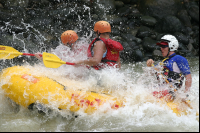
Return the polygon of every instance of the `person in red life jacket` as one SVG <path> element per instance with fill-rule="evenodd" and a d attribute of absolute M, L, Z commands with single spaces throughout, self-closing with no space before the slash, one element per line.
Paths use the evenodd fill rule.
<path fill-rule="evenodd" d="M 96 34 L 97 38 L 94 39 L 90 44 L 88 48 L 88 59 L 75 62 L 74 62 L 77 66 L 80 65 L 86 65 L 95 69 L 98 70 L 102 69 L 106 67 L 111 66 L 115 68 L 121 68 L 120 55 L 120 53 L 119 52 L 123 50 L 123 46 L 118 42 L 111 39 L 110 40 L 111 27 L 109 23 L 105 21 L 99 21 L 97 22 L 96 22 L 94 27 L 94 31 Z"/>
<path fill-rule="evenodd" d="M 185 81 L 185 87 L 184 94 L 185 92 L 187 95 L 186 94 L 187 98 L 189 96 L 187 93 L 188 93 L 191 87 L 192 83 L 192 78 L 190 68 L 187 59 L 182 56 L 178 55 L 175 53 L 179 46 L 178 40 L 174 36 L 170 35 L 164 35 L 159 43 L 157 43 L 161 48 L 162 56 L 166 58 L 159 64 L 164 67 L 161 73 L 161 76 L 164 76 L 165 80 L 166 83 L 172 85 L 175 90 L 171 91 L 172 96 L 175 96 L 175 91 L 181 88 L 185 77 L 186 80 Z M 154 61 L 152 59 L 148 59 L 146 64 L 149 67 L 153 66 Z M 164 91 L 165 93 L 167 92 L 165 91 Z M 157 77 L 159 78 L 158 75 Z"/>
<path fill-rule="evenodd" d="M 72 30 L 68 30 L 64 32 L 63 32 L 61 36 L 61 41 L 63 45 L 59 45 L 54 51 L 53 53 L 57 55 L 61 60 L 66 56 L 69 56 L 72 51 L 75 52 L 79 51 L 79 49 L 78 49 L 76 44 L 79 37 L 78 36 L 76 32 Z M 35 54 L 35 58 L 36 57 L 41 60 L 42 60 L 41 53 L 40 54 L 39 52 Z"/>

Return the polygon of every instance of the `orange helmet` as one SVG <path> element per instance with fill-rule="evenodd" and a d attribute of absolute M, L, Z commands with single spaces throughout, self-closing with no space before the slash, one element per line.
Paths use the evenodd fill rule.
<path fill-rule="evenodd" d="M 109 23 L 105 21 L 100 21 L 96 22 L 96 23 L 94 27 L 94 31 L 97 32 L 98 30 L 100 34 L 101 33 L 111 32 L 111 27 Z"/>
<path fill-rule="evenodd" d="M 68 31 L 63 32 L 61 36 L 61 40 L 63 44 L 72 43 L 76 42 L 78 38 L 78 36 L 75 31 L 71 30 L 66 30 Z"/>

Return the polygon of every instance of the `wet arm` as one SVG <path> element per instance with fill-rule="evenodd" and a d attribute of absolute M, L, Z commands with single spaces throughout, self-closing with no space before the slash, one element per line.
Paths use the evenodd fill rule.
<path fill-rule="evenodd" d="M 186 75 L 185 78 L 186 78 L 185 85 L 185 92 L 188 92 L 189 91 L 192 84 L 192 78 L 190 69 L 189 64 L 186 58 L 184 58 L 180 56 L 181 57 L 177 58 L 176 62 L 181 72 L 185 75 Z"/>
<path fill-rule="evenodd" d="M 93 66 L 97 65 L 101 62 L 103 55 L 103 54 L 105 50 L 105 45 L 102 41 L 98 41 L 98 43 L 97 41 L 93 49 L 94 53 L 94 56 L 86 60 L 82 60 L 82 61 L 75 62 L 76 65 L 84 65 Z"/>
<path fill-rule="evenodd" d="M 121 65 L 120 56 L 117 61 L 118 66 L 116 66 L 120 69 L 121 69 Z"/>
<path fill-rule="evenodd" d="M 186 75 L 185 88 L 185 92 L 188 92 L 190 90 L 192 83 L 192 78 L 191 74 L 187 74 L 189 75 Z"/>

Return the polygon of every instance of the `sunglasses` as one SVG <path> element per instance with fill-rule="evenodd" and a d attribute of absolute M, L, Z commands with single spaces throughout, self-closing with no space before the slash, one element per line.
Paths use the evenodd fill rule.
<path fill-rule="evenodd" d="M 160 45 L 161 48 L 165 48 L 169 46 L 167 45 Z"/>

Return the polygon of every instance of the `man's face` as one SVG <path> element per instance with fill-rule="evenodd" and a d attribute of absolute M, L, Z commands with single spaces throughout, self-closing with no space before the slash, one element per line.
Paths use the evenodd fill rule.
<path fill-rule="evenodd" d="M 163 57 L 166 57 L 168 55 L 169 47 L 162 47 L 161 45 L 161 50 Z"/>

